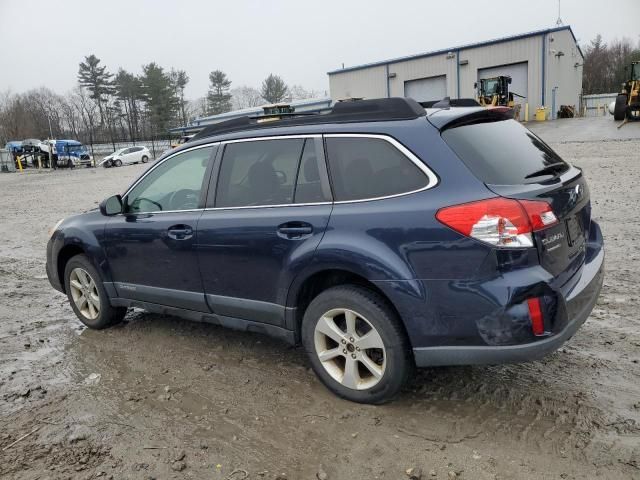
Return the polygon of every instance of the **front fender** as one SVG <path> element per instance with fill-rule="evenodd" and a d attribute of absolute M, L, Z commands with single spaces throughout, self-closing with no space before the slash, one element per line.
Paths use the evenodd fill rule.
<path fill-rule="evenodd" d="M 91 260 L 101 276 L 103 282 L 111 282 L 111 274 L 102 244 L 104 237 L 106 218 L 97 211 L 91 211 L 83 214 L 71 217 L 65 220 L 51 237 L 47 250 L 47 268 L 60 277 L 58 269 L 60 256 L 65 256 L 65 251 L 72 249 L 76 251 L 80 250 Z M 59 278 L 61 285 L 63 280 Z"/>

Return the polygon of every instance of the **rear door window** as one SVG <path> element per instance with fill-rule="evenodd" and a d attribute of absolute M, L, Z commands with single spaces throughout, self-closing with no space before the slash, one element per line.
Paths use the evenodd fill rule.
<path fill-rule="evenodd" d="M 538 182 L 566 172 L 570 167 L 545 142 L 514 120 L 502 120 L 454 127 L 443 132 L 442 137 L 449 146 L 473 173 L 478 178 L 486 184 L 501 185 L 514 185 Z"/>
<path fill-rule="evenodd" d="M 336 137 L 326 136 L 326 146 L 332 183 L 336 201 L 360 200 L 391 196 L 416 191 L 426 187 L 429 183 L 428 177 L 405 155 L 389 142 L 381 138 L 359 137 Z"/>
<path fill-rule="evenodd" d="M 227 144 L 224 151 L 217 185 L 215 207 L 221 207 L 262 206 L 292 204 L 294 199 L 294 193 L 299 165 L 305 140 L 301 139 L 278 139 L 272 140 L 247 141 Z"/>

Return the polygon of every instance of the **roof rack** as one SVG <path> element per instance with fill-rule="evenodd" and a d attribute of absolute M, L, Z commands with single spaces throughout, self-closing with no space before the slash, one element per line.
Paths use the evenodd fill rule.
<path fill-rule="evenodd" d="M 270 117 L 268 121 L 264 121 L 265 116 L 253 117 L 245 116 L 207 126 L 192 139 L 197 140 L 212 136 L 246 130 L 290 126 L 338 123 L 370 122 L 379 121 L 410 120 L 426 115 L 425 109 L 413 99 L 407 98 L 395 97 L 381 99 L 359 100 L 336 103 L 329 113 L 311 114 L 303 112 L 299 113 L 281 113 Z"/>

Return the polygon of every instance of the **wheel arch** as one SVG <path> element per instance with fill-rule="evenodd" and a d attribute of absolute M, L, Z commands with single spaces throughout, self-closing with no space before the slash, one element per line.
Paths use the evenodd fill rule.
<path fill-rule="evenodd" d="M 313 299 L 322 292 L 333 287 L 343 285 L 355 285 L 372 291 L 379 295 L 397 316 L 404 328 L 404 321 L 397 307 L 387 294 L 375 284 L 359 273 L 345 268 L 324 268 L 307 274 L 304 278 L 300 278 L 295 281 L 289 290 L 287 298 L 287 307 L 292 308 L 295 313 L 295 318 L 293 318 L 296 341 L 300 341 L 300 329 L 305 311 Z"/>
<path fill-rule="evenodd" d="M 84 249 L 80 245 L 76 244 L 66 244 L 60 251 L 57 258 L 56 272 L 61 285 L 64 292 L 67 293 L 65 283 L 64 274 L 66 266 L 70 259 L 77 255 L 86 253 Z"/>

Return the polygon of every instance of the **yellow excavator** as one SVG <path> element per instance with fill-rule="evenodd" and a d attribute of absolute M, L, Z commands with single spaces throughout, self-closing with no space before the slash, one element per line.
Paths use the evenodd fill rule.
<path fill-rule="evenodd" d="M 614 119 L 618 121 L 622 120 L 627 121 L 640 120 L 640 61 L 631 62 L 630 68 L 624 69 L 631 72 L 629 79 L 622 84 L 622 89 L 621 93 L 617 95 L 614 108 Z"/>
<path fill-rule="evenodd" d="M 481 80 L 473 84 L 477 91 L 478 102 L 483 106 L 505 106 L 511 108 L 515 107 L 514 97 L 526 98 L 521 95 L 510 91 L 509 86 L 512 80 L 510 76 L 498 76 Z"/>

